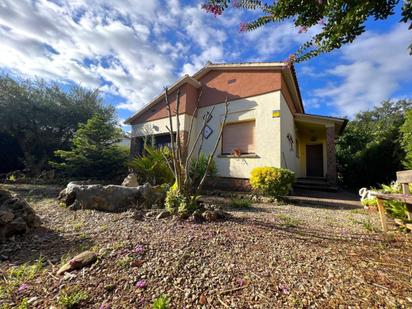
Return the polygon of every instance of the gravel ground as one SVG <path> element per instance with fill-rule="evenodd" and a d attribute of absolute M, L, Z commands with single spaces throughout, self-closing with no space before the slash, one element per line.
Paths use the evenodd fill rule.
<path fill-rule="evenodd" d="M 105 304 L 113 308 L 149 308 L 156 297 L 166 295 L 170 300 L 170 308 L 327 308 L 412 307 L 412 236 L 393 232 L 386 236 L 380 233 L 377 213 L 368 213 L 362 209 L 344 209 L 310 206 L 258 204 L 242 209 L 227 208 L 232 217 L 224 222 L 197 224 L 169 219 L 157 220 L 152 216 L 137 220 L 132 212 L 113 214 L 85 210 L 73 212 L 59 206 L 54 198 L 61 188 L 50 186 L 16 185 L 6 187 L 24 196 L 43 219 L 43 227 L 0 245 L 0 268 L 3 273 L 2 287 L 7 287 L 7 269 L 25 262 L 32 264 L 42 255 L 44 262 L 44 268 L 23 282 L 28 285 L 19 292 L 17 287 L 0 297 L 0 303 L 16 306 L 24 299 L 29 300 L 29 308 L 42 308 L 57 307 L 63 291 L 82 291 L 88 298 L 80 303 L 79 308 L 108 308 L 100 305 Z M 89 268 L 59 277 L 54 275 L 62 262 L 87 248 L 99 252 L 99 261 Z"/>

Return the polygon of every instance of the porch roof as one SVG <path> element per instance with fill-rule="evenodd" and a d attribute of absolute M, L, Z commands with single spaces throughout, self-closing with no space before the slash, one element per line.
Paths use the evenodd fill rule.
<path fill-rule="evenodd" d="M 341 135 L 346 126 L 348 122 L 348 119 L 344 118 L 335 117 L 319 115 L 311 114 L 307 114 L 297 113 L 294 115 L 295 121 L 306 123 L 316 124 L 328 126 L 334 125 L 336 132 Z"/>

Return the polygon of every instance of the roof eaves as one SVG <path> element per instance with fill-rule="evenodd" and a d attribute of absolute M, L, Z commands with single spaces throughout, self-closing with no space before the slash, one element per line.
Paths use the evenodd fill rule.
<path fill-rule="evenodd" d="M 171 92 L 175 91 L 175 90 L 186 82 L 190 84 L 196 88 L 200 88 L 201 87 L 201 83 L 192 77 L 187 74 L 186 74 L 174 83 L 172 86 L 168 87 L 168 91 Z M 124 124 L 131 124 L 132 121 L 146 111 L 152 107 L 162 99 L 164 95 L 163 91 L 162 93 L 155 98 L 130 117 L 124 121 Z"/>

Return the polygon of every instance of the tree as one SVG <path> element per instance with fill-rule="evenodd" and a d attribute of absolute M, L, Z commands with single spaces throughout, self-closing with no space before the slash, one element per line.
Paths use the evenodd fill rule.
<path fill-rule="evenodd" d="M 403 164 L 406 169 L 412 169 L 412 109 L 408 111 L 407 111 L 405 115 L 405 121 L 401 127 L 401 135 L 402 133 L 401 143 L 402 147 L 405 152 L 405 157 L 403 161 Z"/>
<path fill-rule="evenodd" d="M 17 141 L 18 145 L 22 152 L 25 165 L 33 175 L 37 175 L 47 166 L 47 162 L 52 159 L 54 151 L 60 149 L 68 149 L 72 138 L 80 123 L 86 122 L 93 114 L 98 113 L 111 115 L 115 112 L 113 108 L 104 106 L 97 90 L 87 90 L 78 86 L 73 86 L 67 92 L 56 84 L 48 84 L 43 81 L 34 81 L 30 80 L 18 81 L 3 75 L 0 79 L 0 133 L 8 135 Z"/>
<path fill-rule="evenodd" d="M 225 110 L 222 122 L 212 152 L 207 155 L 206 163 L 204 159 L 200 160 L 204 138 L 204 130 L 211 120 L 216 104 L 204 115 L 202 124 L 194 139 L 193 143 L 191 143 L 192 132 L 194 123 L 194 117 L 192 117 L 189 125 L 188 136 L 187 140 L 183 140 L 180 127 L 180 110 L 180 88 L 176 93 L 176 110 L 172 111 L 169 101 L 168 89 L 166 87 L 164 96 L 167 107 L 169 122 L 168 130 L 170 134 L 171 146 L 171 164 L 166 156 L 163 158 L 172 172 L 175 180 L 174 184 L 168 192 L 166 198 L 166 208 L 172 212 L 176 212 L 185 217 L 197 209 L 197 197 L 203 186 L 206 179 L 212 170 L 213 159 L 222 136 L 227 117 L 229 104 L 227 96 L 224 104 Z M 194 113 L 195 116 L 198 110 L 202 91 L 200 91 Z M 191 158 L 197 152 L 197 160 L 193 164 Z M 173 127 L 173 116 L 176 120 L 176 128 Z M 204 166 L 200 168 L 199 163 Z"/>
<path fill-rule="evenodd" d="M 211 12 L 215 15 L 221 15 L 232 3 L 232 8 L 258 11 L 259 17 L 252 21 L 240 24 L 240 31 L 250 31 L 256 29 L 272 22 L 278 22 L 289 19 L 293 20 L 295 26 L 299 28 L 299 33 L 305 32 L 311 27 L 317 25 L 321 26 L 322 30 L 309 41 L 303 44 L 294 55 L 290 56 L 289 60 L 298 62 L 306 60 L 316 56 L 322 53 L 329 52 L 353 41 L 354 39 L 365 31 L 365 21 L 369 18 L 376 20 L 383 20 L 394 14 L 396 7 L 401 0 L 309 0 L 305 1 L 299 0 L 281 0 L 271 1 L 249 0 L 210 0 L 202 6 L 207 12 Z M 403 0 L 402 15 L 401 22 L 407 23 L 412 22 L 412 0 Z M 412 43 L 409 47 L 412 55 Z M 412 29 L 412 23 L 409 28 Z"/>
<path fill-rule="evenodd" d="M 401 146 L 401 141 L 400 128 L 405 120 L 405 112 L 412 109 L 412 100 L 402 100 L 398 101 L 386 101 L 372 110 L 358 113 L 346 128 L 342 136 L 338 137 L 336 146 L 337 156 L 338 170 L 342 183 L 353 188 L 358 188 L 364 186 L 376 186 L 383 183 L 388 183 L 396 178 L 395 172 L 402 169 L 402 162 L 405 157 L 405 153 Z"/>
<path fill-rule="evenodd" d="M 73 137 L 72 146 L 70 150 L 59 150 L 54 153 L 57 157 L 61 158 L 62 162 L 51 162 L 54 167 L 64 170 L 67 175 L 74 176 L 110 179 L 125 171 L 128 154 L 120 148 L 117 144 L 120 140 L 122 135 L 121 129 L 117 127 L 112 116 L 108 116 L 103 114 L 96 114 L 84 124 L 81 124 Z"/>

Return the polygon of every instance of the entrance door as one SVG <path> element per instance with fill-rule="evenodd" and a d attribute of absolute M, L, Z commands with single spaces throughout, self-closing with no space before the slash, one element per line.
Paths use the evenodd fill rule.
<path fill-rule="evenodd" d="M 310 177 L 322 177 L 324 176 L 323 169 L 323 147 L 322 143 L 317 145 L 306 145 L 306 162 L 307 176 Z"/>

